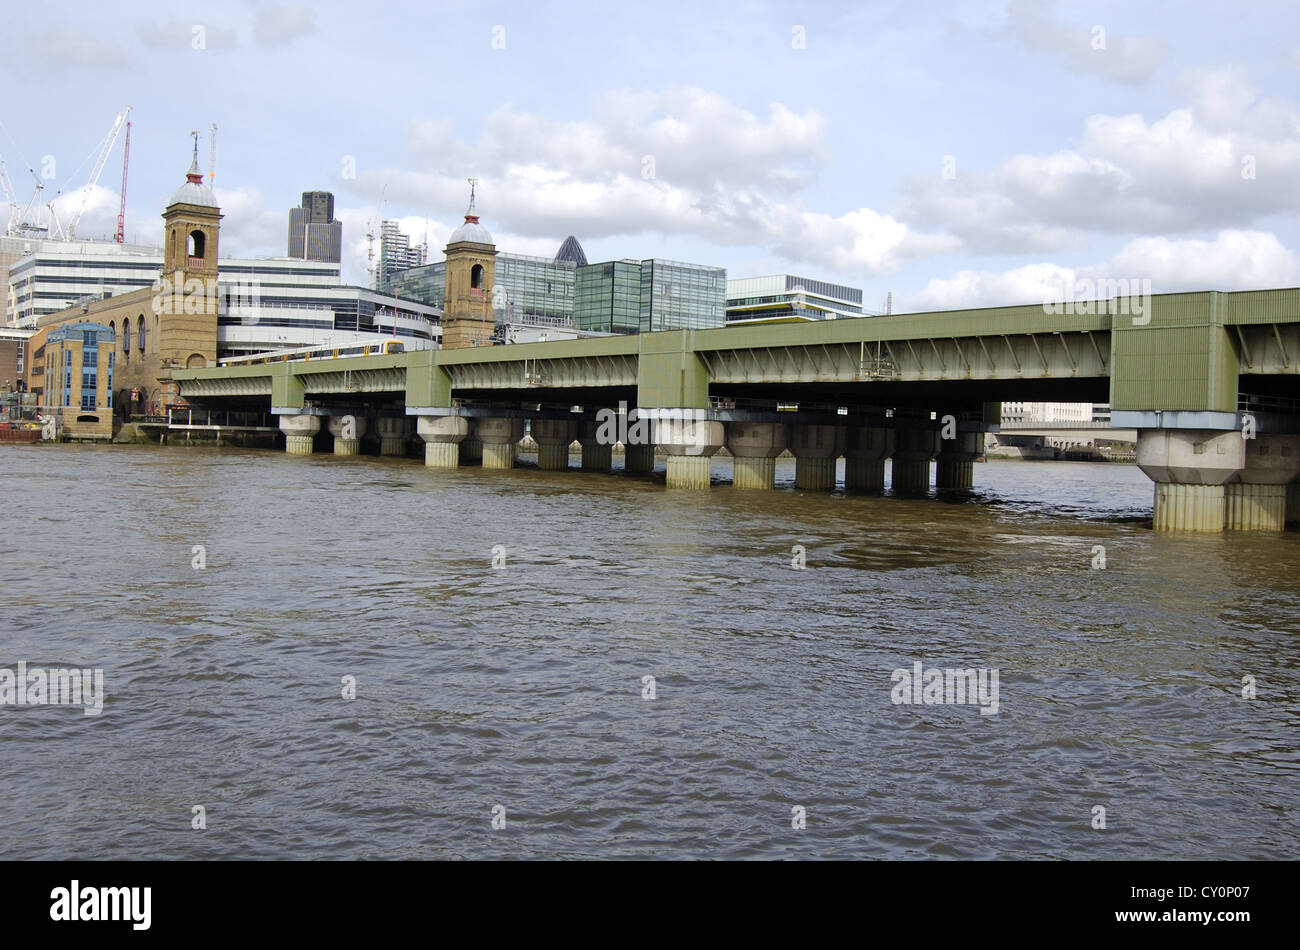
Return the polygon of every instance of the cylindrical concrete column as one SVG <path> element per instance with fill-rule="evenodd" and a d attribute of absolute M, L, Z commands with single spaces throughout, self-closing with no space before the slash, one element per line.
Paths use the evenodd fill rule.
<path fill-rule="evenodd" d="M 359 454 L 361 437 L 366 433 L 366 417 L 349 414 L 329 416 L 328 425 L 329 431 L 334 437 L 334 455 L 339 456 L 354 456 Z"/>
<path fill-rule="evenodd" d="M 845 488 L 850 491 L 881 492 L 885 486 L 885 460 L 894 449 L 894 430 L 881 426 L 851 426 L 845 430 Z"/>
<path fill-rule="evenodd" d="M 936 490 L 940 492 L 967 492 L 973 489 L 974 460 L 981 454 L 983 443 L 983 432 L 956 432 L 954 439 L 941 439 L 941 446 L 936 461 Z"/>
<path fill-rule="evenodd" d="M 930 466 L 940 449 L 940 434 L 929 420 L 910 421 L 901 419 L 896 426 L 891 471 L 891 489 L 896 494 L 927 494 L 930 487 Z"/>
<path fill-rule="evenodd" d="M 775 459 L 787 448 L 789 436 L 788 425 L 776 423 L 733 422 L 725 424 L 726 446 L 733 457 L 733 488 L 745 490 L 772 490 L 775 483 Z"/>
<path fill-rule="evenodd" d="M 458 416 L 419 416 L 417 423 L 417 433 L 425 442 L 425 463 L 427 467 L 442 468 L 456 468 L 459 463 L 459 449 L 469 430 L 469 423 L 465 418 Z"/>
<path fill-rule="evenodd" d="M 795 487 L 802 490 L 823 491 L 834 489 L 836 481 L 836 462 L 843 449 L 845 428 L 838 426 L 796 423 L 791 424 L 789 434 L 789 449 L 796 456 Z"/>
<path fill-rule="evenodd" d="M 483 444 L 482 459 L 484 469 L 506 469 L 513 468 L 516 458 L 516 446 L 523 433 L 525 420 L 500 417 L 484 417 L 476 420 L 476 434 Z"/>
<path fill-rule="evenodd" d="M 704 489 L 710 486 L 711 457 L 724 445 L 725 431 L 722 423 L 705 419 L 703 410 L 679 409 L 680 416 L 654 420 L 654 440 L 667 456 L 666 464 L 667 488 Z"/>
<path fill-rule="evenodd" d="M 616 428 L 610 424 L 586 421 L 579 425 L 577 438 L 581 446 L 581 467 L 582 471 L 608 472 L 612 465 L 612 450 L 616 434 Z"/>
<path fill-rule="evenodd" d="M 654 444 L 630 444 L 625 446 L 625 471 L 635 473 L 649 473 L 653 471 L 655 462 Z"/>
<path fill-rule="evenodd" d="M 385 456 L 399 456 L 405 454 L 405 445 L 407 430 L 407 423 L 405 418 L 381 416 L 378 420 L 377 428 L 380 439 L 380 455 Z"/>
<path fill-rule="evenodd" d="M 572 421 L 549 419 L 533 419 L 530 425 L 531 435 L 538 445 L 538 468 L 545 470 L 568 470 L 571 444 L 575 440 L 577 425 Z"/>
<path fill-rule="evenodd" d="M 1283 531 L 1287 518 L 1287 486 L 1300 472 L 1300 436 L 1269 433 L 1261 433 L 1244 440 L 1245 466 L 1225 487 L 1225 526 L 1226 530 Z"/>
<path fill-rule="evenodd" d="M 1153 529 L 1159 531 L 1214 532 L 1223 531 L 1225 516 L 1225 483 L 1233 479 L 1245 467 L 1245 449 L 1240 432 L 1146 429 L 1139 431 L 1136 450 L 1138 467 L 1154 481 Z"/>
<path fill-rule="evenodd" d="M 312 455 L 314 435 L 319 432 L 321 423 L 319 416 L 304 414 L 300 415 L 279 415 L 278 423 L 286 438 L 286 453 L 297 455 Z"/>
<path fill-rule="evenodd" d="M 1286 485 L 1237 483 L 1224 485 L 1224 527 L 1228 530 L 1269 531 L 1281 531 L 1285 528 Z"/>

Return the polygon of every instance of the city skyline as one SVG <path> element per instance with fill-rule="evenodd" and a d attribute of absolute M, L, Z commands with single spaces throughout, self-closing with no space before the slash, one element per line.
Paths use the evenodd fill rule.
<path fill-rule="evenodd" d="M 1159 21 L 1162 12 L 1107 4 L 1031 4 L 962 3 L 935 20 L 899 4 L 846 13 L 814 4 L 796 13 L 757 3 L 727 15 L 665 3 L 648 22 L 627 12 L 580 8 L 542 13 L 522 8 L 379 11 L 363 22 L 341 6 L 237 7 L 192 23 L 161 4 L 143 4 L 126 17 L 78 4 L 56 4 L 66 17 L 15 10 L 8 19 L 29 52 L 3 65 L 12 86 L 33 91 L 7 102 L 0 145 L 21 204 L 29 191 L 24 166 L 53 156 L 66 203 L 86 172 L 72 173 L 125 103 L 132 104 L 132 164 L 127 206 L 127 240 L 149 241 L 193 128 L 201 130 L 200 164 L 206 166 L 209 123 L 219 125 L 215 185 L 230 251 L 244 257 L 282 254 L 285 212 L 305 189 L 337 195 L 345 281 L 365 284 L 366 229 L 372 219 L 391 219 L 438 250 L 463 213 L 466 177 L 480 177 L 479 209 L 504 251 L 549 256 L 566 235 L 575 234 L 593 260 L 664 257 L 725 267 L 732 276 L 806 271 L 865 290 L 864 305 L 878 310 L 891 290 L 896 311 L 1032 302 L 1074 278 L 1150 278 L 1154 292 L 1292 285 L 1300 281 L 1294 176 L 1300 165 L 1300 124 L 1290 90 L 1300 70 L 1300 46 L 1284 26 L 1296 13 L 1269 5 L 1278 29 L 1253 38 L 1229 11 L 1187 4 L 1194 30 Z M 316 84 L 290 113 L 259 87 L 267 73 L 297 75 L 332 57 L 361 64 L 346 80 Z M 82 237 L 108 236 L 115 224 L 120 141 L 87 208 Z M 430 70 L 417 37 L 433 26 L 455 38 Z M 367 63 L 379 61 L 417 80 L 381 102 L 374 97 L 392 77 Z M 68 67 L 33 86 L 32 71 L 55 56 Z M 584 35 L 582 65 L 573 62 L 570 35 Z M 163 82 L 180 69 L 187 82 Z"/>

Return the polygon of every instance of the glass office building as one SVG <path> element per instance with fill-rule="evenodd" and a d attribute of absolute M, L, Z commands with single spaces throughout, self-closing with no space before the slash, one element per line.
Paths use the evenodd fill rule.
<path fill-rule="evenodd" d="M 677 329 L 704 329 L 724 326 L 725 320 L 726 269 L 659 259 L 626 260 L 592 264 L 578 268 L 575 301 L 576 324 L 579 330 L 614 333 L 635 333 Z"/>
<path fill-rule="evenodd" d="M 567 326 L 572 324 L 575 302 L 575 265 L 570 261 L 498 252 L 495 263 L 495 285 L 491 289 L 495 325 L 521 324 Z M 441 309 L 445 302 L 446 260 L 408 269 L 390 276 L 380 292 L 390 294 L 395 290 L 403 298 Z"/>

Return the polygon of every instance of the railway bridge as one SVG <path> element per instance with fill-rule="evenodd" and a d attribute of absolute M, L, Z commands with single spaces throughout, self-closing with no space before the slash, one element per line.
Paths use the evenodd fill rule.
<path fill-rule="evenodd" d="M 290 453 L 309 453 L 322 426 L 333 435 L 335 454 L 356 454 L 363 436 L 377 432 L 382 454 L 403 454 L 412 431 L 424 444 L 426 465 L 448 468 L 480 459 L 485 467 L 511 467 L 526 427 L 538 444 L 540 468 L 567 469 L 570 443 L 581 442 L 583 469 L 609 469 L 613 441 L 625 442 L 629 471 L 651 471 L 656 447 L 665 455 L 668 488 L 709 488 L 710 458 L 725 446 L 733 458 L 736 489 L 772 488 L 776 457 L 788 448 L 796 459 L 796 486 L 810 490 L 835 488 L 837 458 L 844 457 L 846 490 L 882 491 L 888 459 L 894 492 L 928 492 L 933 461 L 938 492 L 969 490 L 984 431 L 996 431 L 1002 401 L 1110 402 L 1114 427 L 1137 430 L 1137 463 L 1155 484 L 1153 525 L 1159 531 L 1282 530 L 1290 501 L 1294 516 L 1300 460 L 1300 288 L 1109 298 L 1068 307 L 1018 306 L 623 336 L 173 371 L 183 397 L 197 407 L 274 412 Z"/>

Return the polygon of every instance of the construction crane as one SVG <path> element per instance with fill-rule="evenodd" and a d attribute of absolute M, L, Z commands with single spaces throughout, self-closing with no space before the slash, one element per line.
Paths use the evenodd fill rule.
<path fill-rule="evenodd" d="M 55 214 L 54 201 L 49 202 L 48 206 L 53 216 L 56 237 L 69 241 L 75 238 L 76 230 L 85 211 L 90 194 L 97 185 L 111 150 L 121 132 L 131 108 L 128 104 L 117 116 L 108 133 L 102 141 L 88 181 L 82 188 L 82 202 L 70 219 L 66 230 L 61 227 Z M 60 197 L 62 190 L 55 195 L 55 201 Z"/>
<path fill-rule="evenodd" d="M 128 172 L 131 123 L 127 121 L 124 148 L 122 175 L 120 193 L 120 200 L 115 237 L 116 244 L 124 244 L 124 222 L 126 202 L 126 195 Z"/>
<path fill-rule="evenodd" d="M 208 181 L 210 186 L 214 186 L 215 172 L 215 163 L 217 136 L 218 127 L 214 122 L 210 127 L 210 143 Z"/>
<path fill-rule="evenodd" d="M 371 289 L 378 289 L 379 282 L 377 266 L 374 262 L 374 241 L 376 234 L 376 228 L 382 221 L 383 210 L 385 206 L 386 192 L 386 183 L 381 191 L 381 200 L 375 215 L 368 221 L 366 236 L 368 248 L 367 253 L 367 270 Z"/>

